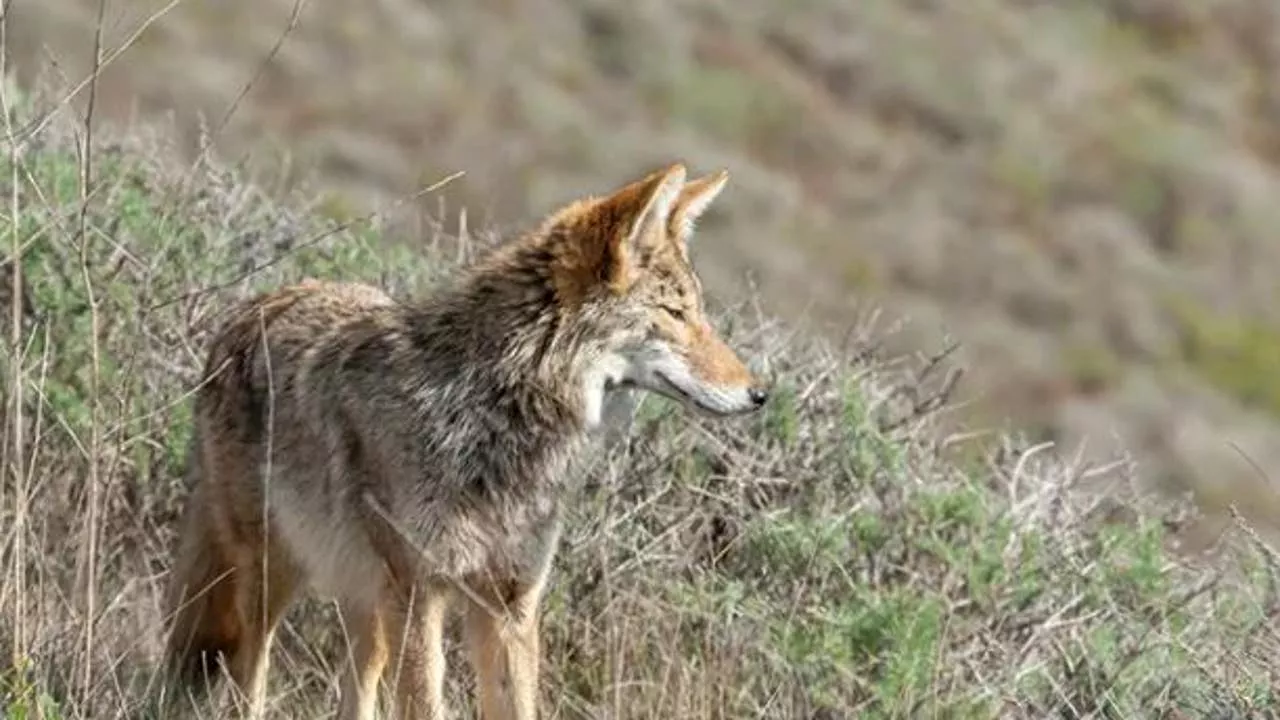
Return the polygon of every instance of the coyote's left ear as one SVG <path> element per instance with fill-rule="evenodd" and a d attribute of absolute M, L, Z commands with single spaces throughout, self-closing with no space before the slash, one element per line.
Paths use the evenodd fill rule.
<path fill-rule="evenodd" d="M 680 241 L 687 242 L 694 230 L 697 221 L 724 188 L 729 178 L 727 170 L 717 172 L 689 182 L 685 184 L 676 201 L 669 220 L 669 232 Z"/>
<path fill-rule="evenodd" d="M 644 262 L 644 258 L 663 242 L 671 213 L 685 181 L 686 170 L 683 164 L 677 163 L 652 174 L 617 191 L 602 203 L 600 211 L 613 216 L 615 220 L 608 237 L 603 269 L 605 277 L 611 285 L 620 290 L 629 286 L 632 273 Z"/>

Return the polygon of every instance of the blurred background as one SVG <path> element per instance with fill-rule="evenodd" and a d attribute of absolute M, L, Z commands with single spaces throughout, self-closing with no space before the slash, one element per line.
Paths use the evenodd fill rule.
<path fill-rule="evenodd" d="M 304 178 L 335 215 L 363 214 L 459 170 L 466 174 L 439 193 L 451 218 L 465 207 L 471 226 L 511 229 L 578 193 L 600 191 L 677 157 L 699 173 L 726 166 L 734 179 L 697 237 L 696 260 L 711 292 L 724 304 L 758 292 L 763 311 L 837 340 L 867 307 L 909 323 L 905 344 L 934 349 L 949 335 L 961 343 L 966 422 L 1019 428 L 1091 455 L 1129 449 L 1145 481 L 1164 490 L 1195 492 L 1211 512 L 1241 500 L 1255 518 L 1280 524 L 1280 495 L 1265 476 L 1280 460 L 1280 237 L 1280 4 L 1272 0 L 968 0 L 609 1 L 597 0 L 309 0 L 110 0 L 105 7 L 104 55 L 110 60 L 98 87 L 98 114 L 116 122 L 174 120 L 189 154 L 208 137 L 225 160 L 245 159 L 284 189 Z M 98 0 L 18 0 L 11 4 L 10 67 L 22 85 L 79 83 L 91 69 Z M 440 211 L 434 194 L 420 211 Z"/>

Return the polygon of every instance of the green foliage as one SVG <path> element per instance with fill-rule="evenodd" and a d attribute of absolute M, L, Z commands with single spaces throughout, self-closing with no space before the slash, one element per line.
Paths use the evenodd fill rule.
<path fill-rule="evenodd" d="M 843 420 L 842 447 L 844 451 L 843 466 L 849 477 L 855 480 L 864 480 L 875 477 L 892 483 L 902 478 L 906 457 L 903 447 L 881 431 L 867 408 L 860 388 L 853 381 L 847 381 L 844 388 L 841 416 Z"/>
<path fill-rule="evenodd" d="M 1180 599 L 1179 570 L 1163 550 L 1163 527 L 1157 522 L 1103 526 L 1068 543 L 1050 527 L 1020 527 L 1003 503 L 974 477 L 912 488 L 903 444 L 872 430 L 856 394 L 844 403 L 848 450 L 878 502 L 863 492 L 857 505 L 833 505 L 815 496 L 749 522 L 727 565 L 697 583 L 700 608 L 720 601 L 769 637 L 768 675 L 791 676 L 817 707 L 858 707 L 863 717 L 897 717 L 938 714 L 961 717 L 988 717 L 1000 707 L 979 687 L 943 680 L 950 668 L 938 666 L 966 648 L 1003 641 L 1027 643 L 1026 633 L 1051 632 L 1039 625 L 1056 613 L 1067 612 L 1081 627 L 1050 665 L 1034 663 L 1013 674 L 1023 706 L 1048 709 L 1068 701 L 1112 717 L 1145 716 L 1145 699 L 1161 692 L 1182 708 L 1194 708 L 1210 689 L 1192 649 L 1173 639 L 1201 632 L 1198 613 L 1212 612 L 1217 622 L 1233 625 L 1257 616 L 1257 605 L 1237 603 L 1224 594 L 1212 602 L 1213 610 L 1191 608 Z M 900 469 L 877 487 L 873 478 L 896 461 Z M 801 415 L 801 427 L 818 420 Z M 1247 687 L 1240 697 L 1255 697 Z"/>
<path fill-rule="evenodd" d="M 792 384 L 784 380 L 776 385 L 771 394 L 770 401 L 762 413 L 767 436 L 786 447 L 792 445 L 798 439 L 799 425 L 796 391 Z"/>
<path fill-rule="evenodd" d="M 1195 373 L 1215 387 L 1249 406 L 1280 415 L 1280 377 L 1274 370 L 1280 366 L 1280 332 L 1269 323 L 1248 317 L 1219 315 L 1185 300 L 1171 304 L 1182 331 L 1182 361 Z"/>
<path fill-rule="evenodd" d="M 152 309 L 191 291 L 250 275 L 251 287 L 262 288 L 305 276 L 374 281 L 389 268 L 412 268 L 414 263 L 407 246 L 387 246 L 375 232 L 358 225 L 340 234 L 316 224 L 291 228 L 269 213 L 241 219 L 242 226 L 229 228 L 204 216 L 209 197 L 172 195 L 174 188 L 160 187 L 139 158 L 108 151 L 97 155 L 81 226 L 81 177 L 75 154 L 50 150 L 27 157 L 19 169 L 19 194 L 25 209 L 17 220 L 23 270 L 45 333 L 33 336 L 24 357 L 30 376 L 40 378 L 39 392 L 57 424 L 71 437 L 82 438 L 88 430 L 95 402 L 105 402 L 136 379 L 138 345 L 128 342 L 129 334 L 146 332 L 175 319 L 175 309 Z M 173 414 L 160 451 L 170 470 L 180 463 L 188 433 L 189 408 L 170 399 L 132 397 L 138 417 Z M 287 253 L 293 256 L 277 272 L 251 272 Z M 0 158 L 0 187 L 11 179 L 10 160 Z M 93 398 L 95 343 L 98 350 L 97 399 Z M 0 233 L 9 234 L 12 220 L 0 216 Z M 140 466 L 151 466 L 150 457 L 137 456 Z M 94 302 L 97 307 L 98 335 L 94 335 Z M 241 253 L 245 250 L 260 257 L 248 260 Z"/>
<path fill-rule="evenodd" d="M 42 688 L 32 676 L 35 668 L 30 660 L 22 659 L 17 665 L 6 669 L 0 668 L 0 716 L 0 720 L 60 720 L 63 716 L 56 700 Z"/>

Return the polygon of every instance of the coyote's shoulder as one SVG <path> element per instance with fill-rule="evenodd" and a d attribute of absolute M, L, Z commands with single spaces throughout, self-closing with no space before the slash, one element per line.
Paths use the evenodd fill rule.
<path fill-rule="evenodd" d="M 531 623 L 559 533 L 562 486 L 611 392 L 625 387 L 658 392 L 705 413 L 728 415 L 755 410 L 766 394 L 705 319 L 700 288 L 685 246 L 695 221 L 724 185 L 723 173 L 687 183 L 678 164 L 602 197 L 582 199 L 548 216 L 537 228 L 497 248 L 423 299 L 394 300 L 375 287 L 310 279 L 250 298 L 233 307 L 210 343 L 204 383 L 197 393 L 190 467 L 194 482 L 169 598 L 176 617 L 168 654 L 175 665 L 190 671 L 219 656 L 252 697 L 261 693 L 271 632 L 296 591 L 306 588 L 334 597 L 367 643 L 345 690 L 343 717 L 369 717 L 370 673 L 389 642 L 428 665 L 439 661 L 437 621 L 455 590 L 465 591 L 473 619 L 472 650 L 484 654 L 506 646 L 509 698 L 500 699 L 497 671 L 478 656 L 485 716 L 502 715 L 496 703 L 509 702 L 516 717 L 528 719 L 536 654 L 507 647 L 479 612 L 505 614 L 518 630 Z M 402 681 L 401 710 L 438 705 L 440 690 L 436 671 Z M 387 622 L 414 622 L 425 635 L 393 640 Z"/>

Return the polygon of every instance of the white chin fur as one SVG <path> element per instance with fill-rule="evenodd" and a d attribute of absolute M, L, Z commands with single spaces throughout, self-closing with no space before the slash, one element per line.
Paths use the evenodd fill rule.
<path fill-rule="evenodd" d="M 588 429 L 594 429 L 600 426 L 605 418 L 611 389 L 615 388 L 626 378 L 630 363 L 628 359 L 618 354 L 610 354 L 603 357 L 587 373 L 584 383 L 584 418 Z"/>

